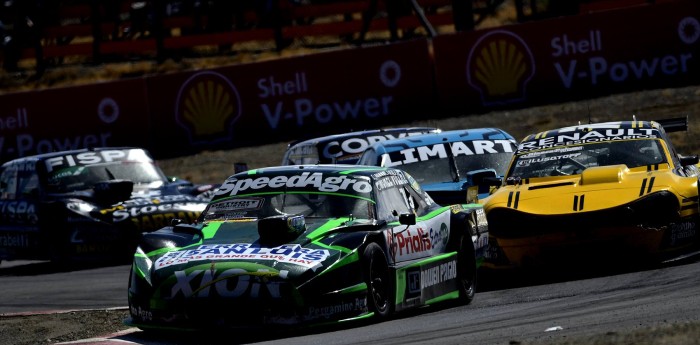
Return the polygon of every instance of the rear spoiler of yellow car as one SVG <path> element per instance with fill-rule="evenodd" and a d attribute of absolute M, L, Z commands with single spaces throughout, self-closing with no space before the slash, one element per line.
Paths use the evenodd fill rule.
<path fill-rule="evenodd" d="M 655 121 L 663 128 L 665 132 L 669 132 L 688 131 L 688 116 L 684 117 L 681 117 L 665 119 Z"/>

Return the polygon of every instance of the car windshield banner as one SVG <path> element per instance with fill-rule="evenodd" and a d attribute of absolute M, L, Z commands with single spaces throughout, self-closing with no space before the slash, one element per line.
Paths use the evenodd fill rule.
<path fill-rule="evenodd" d="M 443 159 L 447 158 L 450 151 L 453 157 L 513 152 L 512 144 L 510 140 L 502 139 L 497 140 L 483 140 L 461 141 L 450 143 L 443 143 L 410 148 L 385 154 L 386 159 L 382 165 L 388 167 L 390 167 L 430 160 Z"/>
<path fill-rule="evenodd" d="M 339 193 L 357 195 L 367 198 L 372 191 L 372 187 L 367 177 L 336 174 L 330 175 L 319 172 L 312 173 L 306 172 L 297 174 L 268 176 L 259 176 L 251 175 L 247 178 L 231 178 L 225 181 L 216 191 L 216 197 L 246 194 L 265 193 L 307 192 L 316 193 L 320 192 L 333 193 Z"/>

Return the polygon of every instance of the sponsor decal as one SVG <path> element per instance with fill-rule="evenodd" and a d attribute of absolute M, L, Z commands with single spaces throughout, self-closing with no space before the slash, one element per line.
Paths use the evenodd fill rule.
<path fill-rule="evenodd" d="M 152 321 L 153 319 L 153 315 L 152 311 L 143 308 L 139 306 L 132 305 L 129 307 L 131 316 L 137 319 L 139 319 L 145 321 Z"/>
<path fill-rule="evenodd" d="M 30 242 L 28 236 L 22 234 L 18 234 L 0 233 L 0 247 L 30 248 Z"/>
<path fill-rule="evenodd" d="M 310 306 L 304 316 L 303 315 L 304 320 L 325 319 L 329 319 L 335 315 L 342 314 L 363 312 L 367 310 L 367 298 L 357 298 L 353 301 L 342 301 L 335 304 L 326 305 Z"/>
<path fill-rule="evenodd" d="M 111 215 L 111 220 L 114 224 L 128 220 L 135 226 L 137 230 L 149 230 L 169 226 L 172 219 L 181 219 L 187 223 L 191 223 L 198 219 L 201 213 L 206 208 L 206 203 L 193 197 L 186 195 L 168 195 L 150 199 L 144 198 L 137 198 L 126 201 L 114 207 L 100 210 L 100 214 L 105 215 Z"/>
<path fill-rule="evenodd" d="M 36 161 L 23 161 L 15 163 L 14 163 L 5 167 L 5 171 L 8 172 L 12 171 L 23 172 L 34 172 L 36 169 Z"/>
<path fill-rule="evenodd" d="M 486 213 L 483 208 L 476 209 L 477 230 L 479 233 L 483 233 L 488 231 L 488 223 L 486 215 Z M 481 236 L 484 237 L 486 236 Z"/>
<path fill-rule="evenodd" d="M 474 242 L 475 252 L 477 256 L 477 257 L 482 256 L 487 257 L 488 253 L 489 245 L 489 241 L 488 236 L 484 235 L 482 235 L 475 239 L 476 235 L 472 237 Z"/>
<path fill-rule="evenodd" d="M 670 76 L 689 73 L 689 62 L 693 57 L 692 52 L 654 56 L 647 56 L 643 58 L 634 60 L 612 61 L 604 55 L 604 37 L 602 31 L 593 29 L 580 36 L 559 35 L 552 38 L 550 44 L 552 49 L 551 56 L 558 60 L 552 64 L 562 82 L 563 86 L 568 89 L 573 88 L 577 80 L 594 86 L 605 81 L 610 81 L 616 83 L 621 83 L 652 78 L 658 76 Z M 690 17 L 685 17 L 679 24 L 678 34 L 681 41 L 691 44 L 697 40 L 697 21 Z"/>
<path fill-rule="evenodd" d="M 426 231 L 422 228 L 412 228 L 408 228 L 395 233 L 392 229 L 388 230 L 386 234 L 388 238 L 390 252 L 394 260 L 403 260 L 427 255 L 433 247 L 431 238 L 429 236 L 430 230 Z"/>
<path fill-rule="evenodd" d="M 685 240 L 694 238 L 696 235 L 696 222 L 684 222 L 682 223 L 673 223 L 670 225 L 671 231 L 671 245 L 675 245 L 679 242 L 683 242 Z"/>
<path fill-rule="evenodd" d="M 239 199 L 229 200 L 212 203 L 209 207 L 209 213 L 216 213 L 233 211 L 246 210 L 252 210 L 261 208 L 264 202 L 264 198 L 243 198 Z"/>
<path fill-rule="evenodd" d="M 420 296 L 421 290 L 421 277 L 420 270 L 418 268 L 410 269 L 406 271 L 406 285 L 407 283 L 406 295 L 407 299 L 415 298 Z"/>
<path fill-rule="evenodd" d="M 652 139 L 659 138 L 658 130 L 651 128 L 606 128 L 586 127 L 587 131 L 576 131 L 569 134 L 561 129 L 556 136 L 544 137 L 538 139 L 535 135 L 535 140 L 525 141 L 519 144 L 516 154 L 520 154 L 532 150 L 554 148 L 564 147 L 570 145 L 577 145 L 591 143 L 626 140 L 647 139 Z"/>
<path fill-rule="evenodd" d="M 370 193 L 372 190 L 372 186 L 367 180 L 354 178 L 346 175 L 336 176 L 325 176 L 319 172 L 315 173 L 305 172 L 299 175 L 290 175 L 292 176 L 281 175 L 270 177 L 262 176 L 264 177 L 240 179 L 234 178 L 226 180 L 216 191 L 216 196 L 227 195 L 235 195 L 245 191 L 253 192 L 262 189 L 275 189 L 286 190 L 289 188 L 308 188 L 312 187 L 322 192 L 326 192 L 353 191 L 357 193 Z"/>
<path fill-rule="evenodd" d="M 442 143 L 411 148 L 389 153 L 384 155 L 383 166 L 390 167 L 436 159 L 444 159 L 448 157 L 448 149 L 454 157 L 462 156 L 479 155 L 496 153 L 513 152 L 511 140 L 474 140 L 472 141 L 460 141 L 447 144 Z"/>
<path fill-rule="evenodd" d="M 574 146 L 576 147 L 568 147 L 555 149 L 544 152 L 541 151 L 528 153 L 521 156 L 521 158 L 532 158 L 550 154 L 555 153 L 567 153 L 575 151 L 583 151 L 583 147 L 579 146 Z"/>
<path fill-rule="evenodd" d="M 493 30 L 480 37 L 470 50 L 466 67 L 468 83 L 480 93 L 482 102 L 485 106 L 521 102 L 526 99 L 526 86 L 535 74 L 535 64 L 533 55 L 529 47 L 522 38 L 512 32 L 504 30 Z"/>
<path fill-rule="evenodd" d="M 21 222 L 23 223 L 36 224 L 38 220 L 34 203 L 25 201 L 0 201 L 0 219 L 8 222 L 17 223 Z"/>
<path fill-rule="evenodd" d="M 226 77 L 221 74 L 211 71 L 202 71 L 194 74 L 184 82 L 179 91 L 176 99 L 175 114 L 177 123 L 187 132 L 191 144 L 208 144 L 233 140 L 233 124 L 240 118 L 242 111 L 240 96 L 234 84 Z"/>
<path fill-rule="evenodd" d="M 91 151 L 70 155 L 48 158 L 45 162 L 46 168 L 49 173 L 57 169 L 60 169 L 97 164 L 124 161 L 140 162 L 153 163 L 152 159 L 147 155 L 145 151 L 138 149 L 131 149 L 127 150 L 113 150 Z"/>
<path fill-rule="evenodd" d="M 199 297 L 207 297 L 211 294 L 223 297 L 234 297 L 247 296 L 253 298 L 259 298 L 261 295 L 276 299 L 281 299 L 280 286 L 282 282 L 269 280 L 270 277 L 287 277 L 288 271 L 273 272 L 265 269 L 261 269 L 255 272 L 249 272 L 243 269 L 238 268 L 234 268 L 219 272 L 212 270 L 195 270 L 188 273 L 184 271 L 175 271 L 174 275 L 176 282 L 171 289 L 171 297 L 173 298 L 181 294 L 186 298 L 194 296 Z"/>
<path fill-rule="evenodd" d="M 452 280 L 457 278 L 457 264 L 456 260 L 451 260 L 451 261 L 432 267 L 421 270 L 420 275 L 420 279 L 422 290 L 430 287 L 447 281 Z"/>
<path fill-rule="evenodd" d="M 448 226 L 444 223 L 442 223 L 439 230 L 436 230 L 432 228 L 429 230 L 429 234 L 431 241 L 431 243 L 440 243 L 443 245 L 441 246 L 446 246 L 449 239 L 449 230 Z"/>
<path fill-rule="evenodd" d="M 550 161 L 557 161 L 569 158 L 577 157 L 581 155 L 581 153 L 572 153 L 570 154 L 560 155 L 547 157 L 543 157 L 527 159 L 521 159 L 516 162 L 517 166 L 528 166 L 533 163 L 540 163 Z"/>
<path fill-rule="evenodd" d="M 141 231 L 158 229 L 167 226 L 171 225 L 171 221 L 174 219 L 181 219 L 185 223 L 192 223 L 197 220 L 201 212 L 199 211 L 180 211 L 178 212 L 170 212 L 159 214 L 144 215 L 131 218 L 130 220 L 137 230 Z"/>
<path fill-rule="evenodd" d="M 322 156 L 325 158 L 330 159 L 342 157 L 349 155 L 360 155 L 375 143 L 393 139 L 403 138 L 428 133 L 427 131 L 416 132 L 392 134 L 371 135 L 366 137 L 359 137 L 346 139 L 342 141 L 331 141 L 324 146 L 322 150 Z"/>
<path fill-rule="evenodd" d="M 108 214 L 111 210 L 112 214 L 112 220 L 115 222 L 120 222 L 130 218 L 159 213 L 193 213 L 197 212 L 201 213 L 205 207 L 204 203 L 200 202 L 175 202 L 171 203 L 152 203 L 142 206 L 129 206 L 119 205 L 114 208 L 100 211 L 103 214 Z"/>
<path fill-rule="evenodd" d="M 400 186 L 408 184 L 408 180 L 404 176 L 400 174 L 393 174 L 391 175 L 387 175 L 383 177 L 376 180 L 375 185 L 378 191 L 382 191 L 396 186 Z"/>
<path fill-rule="evenodd" d="M 311 268 L 318 265 L 330 256 L 330 251 L 323 249 L 316 249 L 304 248 L 297 244 L 291 245 L 284 245 L 272 248 L 267 248 L 252 244 L 246 243 L 239 243 L 237 244 L 202 245 L 192 249 L 170 252 L 159 258 L 155 264 L 155 268 L 159 269 L 175 265 L 199 261 L 236 260 L 245 260 L 249 261 L 262 260 L 271 260 L 299 265 L 307 268 Z"/>

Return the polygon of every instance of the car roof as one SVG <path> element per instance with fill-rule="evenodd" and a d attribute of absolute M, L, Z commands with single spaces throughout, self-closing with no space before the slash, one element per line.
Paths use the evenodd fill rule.
<path fill-rule="evenodd" d="M 417 147 L 446 142 L 468 141 L 475 140 L 515 140 L 513 136 L 501 129 L 497 128 L 474 128 L 472 129 L 464 129 L 444 131 L 437 133 L 428 133 L 404 138 L 392 139 L 375 143 L 371 146 L 379 153 L 391 152 L 413 147 Z"/>
<path fill-rule="evenodd" d="M 318 145 L 333 141 L 357 137 L 365 137 L 373 135 L 377 135 L 407 133 L 412 133 L 426 131 L 439 131 L 440 129 L 433 127 L 392 127 L 394 128 L 373 129 L 356 131 L 344 133 L 328 135 L 304 140 L 295 141 L 288 144 L 288 148 L 299 145 Z"/>
<path fill-rule="evenodd" d="M 576 125 L 564 127 L 527 135 L 522 141 L 527 141 L 555 137 L 562 135 L 571 135 L 575 133 L 587 133 L 599 129 L 642 129 L 661 130 L 662 126 L 656 121 L 640 121 L 635 120 L 631 121 L 614 121 Z"/>
<path fill-rule="evenodd" d="M 50 158 L 77 154 L 86 152 L 90 152 L 110 150 L 128 150 L 135 149 L 142 150 L 147 152 L 145 149 L 137 147 L 122 146 L 118 147 L 99 147 L 76 149 L 57 151 L 46 153 L 42 153 L 13 159 L 2 164 L 2 166 L 25 163 L 42 161 Z"/>

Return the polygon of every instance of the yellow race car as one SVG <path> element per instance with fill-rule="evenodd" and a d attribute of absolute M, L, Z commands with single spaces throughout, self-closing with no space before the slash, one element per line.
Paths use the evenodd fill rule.
<path fill-rule="evenodd" d="M 687 130 L 687 118 L 656 121 L 624 121 L 579 125 L 529 135 L 519 144 L 504 178 L 495 183 L 498 187 L 491 195 L 482 200 L 489 224 L 489 251 L 486 268 L 517 268 L 551 266 L 585 266 L 597 262 L 602 263 L 658 262 L 693 252 L 698 243 L 698 157 L 677 154 L 666 132 Z"/>

